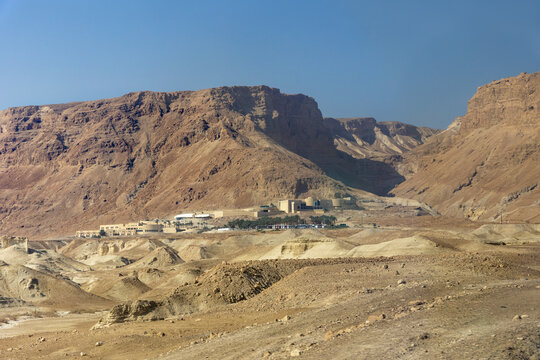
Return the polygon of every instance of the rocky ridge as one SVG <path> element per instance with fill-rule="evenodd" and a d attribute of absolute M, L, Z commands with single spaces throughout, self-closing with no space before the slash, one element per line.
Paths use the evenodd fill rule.
<path fill-rule="evenodd" d="M 540 85 L 540 73 L 524 74 L 515 77 L 499 80 L 481 87 L 468 103 L 467 113 L 453 122 L 447 130 L 435 136 L 405 156 L 405 167 L 409 170 L 408 179 L 395 188 L 392 193 L 426 202 L 442 213 L 453 216 L 464 216 L 473 220 L 502 221 L 515 221 L 540 222 L 540 192 L 538 187 L 540 175 Z"/>

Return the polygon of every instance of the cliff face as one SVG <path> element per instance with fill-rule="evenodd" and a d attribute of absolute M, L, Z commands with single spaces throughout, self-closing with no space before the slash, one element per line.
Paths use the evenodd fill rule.
<path fill-rule="evenodd" d="M 469 102 L 466 115 L 458 119 L 444 132 L 435 136 L 406 156 L 405 162 L 414 173 L 408 179 L 393 190 L 394 194 L 419 199 L 433 206 L 442 213 L 457 216 L 465 216 L 472 219 L 499 221 L 502 213 L 503 220 L 536 222 L 540 221 L 540 189 L 538 188 L 540 176 L 540 73 L 522 74 L 516 77 L 496 81 L 481 87 Z"/>
<path fill-rule="evenodd" d="M 378 122 L 373 118 L 325 118 L 325 125 L 329 128 L 334 139 L 334 143 L 339 150 L 347 153 L 356 158 L 367 158 L 383 160 L 393 156 L 400 156 L 425 142 L 430 137 L 440 132 L 440 130 L 423 127 L 418 127 L 411 125 L 398 122 Z"/>
<path fill-rule="evenodd" d="M 286 95 L 268 86 L 232 87 L 170 93 L 136 92 L 117 98 L 68 104 L 11 108 L 0 112 L 0 230 L 14 234 L 38 235 L 67 234 L 82 228 L 92 228 L 99 224 L 168 215 L 187 209 L 234 208 L 260 204 L 282 198 L 303 196 L 332 197 L 334 193 L 352 191 L 347 186 L 381 193 L 386 190 L 377 180 L 379 175 L 393 172 L 393 168 L 374 162 L 362 162 L 336 149 L 315 101 L 305 95 Z"/>
<path fill-rule="evenodd" d="M 398 122 L 378 122 L 373 118 L 325 118 L 324 123 L 333 139 L 336 149 L 356 159 L 361 163 L 369 164 L 369 172 L 376 177 L 375 181 L 385 190 L 389 190 L 404 180 L 403 173 L 407 173 L 407 169 L 402 164 L 404 154 L 422 144 L 430 137 L 440 132 L 439 130 L 423 127 L 419 127 Z"/>

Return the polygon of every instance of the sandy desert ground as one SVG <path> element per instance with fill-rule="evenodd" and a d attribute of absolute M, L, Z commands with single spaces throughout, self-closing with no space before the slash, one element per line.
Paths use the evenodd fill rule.
<path fill-rule="evenodd" d="M 380 217 L 377 226 L 360 224 L 365 221 L 345 212 L 340 215 L 351 226 L 346 229 L 319 229 L 165 235 L 148 238 L 31 242 L 29 254 L 16 244 L 0 251 L 0 359 L 55 359 L 78 358 L 107 359 L 285 359 L 293 357 L 311 359 L 540 359 L 540 225 L 468 223 L 428 216 L 414 218 Z"/>

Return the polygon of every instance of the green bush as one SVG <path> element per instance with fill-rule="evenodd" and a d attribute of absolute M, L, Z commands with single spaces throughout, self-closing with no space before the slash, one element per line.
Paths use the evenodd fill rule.
<path fill-rule="evenodd" d="M 268 226 L 284 224 L 285 225 L 293 225 L 306 224 L 305 219 L 301 219 L 299 215 L 293 215 L 295 216 L 275 217 L 265 217 L 254 220 L 236 219 L 228 222 L 227 226 L 230 228 L 245 229 L 254 229 L 265 228 Z M 322 215 L 320 216 L 310 216 L 311 224 L 323 224 L 329 226 L 334 225 L 337 220 L 335 216 Z"/>
<path fill-rule="evenodd" d="M 304 224 L 305 220 L 300 218 L 297 214 L 293 216 L 277 217 L 264 217 L 254 220 L 234 219 L 236 220 L 229 221 L 227 226 L 231 228 L 247 229 L 254 228 L 258 228 L 281 224 L 292 225 Z"/>
<path fill-rule="evenodd" d="M 310 219 L 313 224 L 324 224 L 329 226 L 333 225 L 336 221 L 337 220 L 335 216 L 329 215 L 322 215 L 320 216 L 310 216 Z"/>

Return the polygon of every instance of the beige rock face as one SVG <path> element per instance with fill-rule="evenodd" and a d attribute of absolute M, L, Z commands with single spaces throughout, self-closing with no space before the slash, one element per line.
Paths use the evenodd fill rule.
<path fill-rule="evenodd" d="M 538 186 L 540 177 L 540 73 L 533 73 L 496 81 L 481 87 L 469 102 L 466 115 L 458 119 L 444 132 L 433 137 L 407 155 L 405 163 L 414 174 L 392 191 L 401 196 L 416 198 L 433 206 L 441 213 L 456 216 L 464 216 L 474 220 L 489 220 L 500 221 L 501 212 L 504 221 L 517 221 L 536 222 L 540 221 L 540 190 Z"/>

